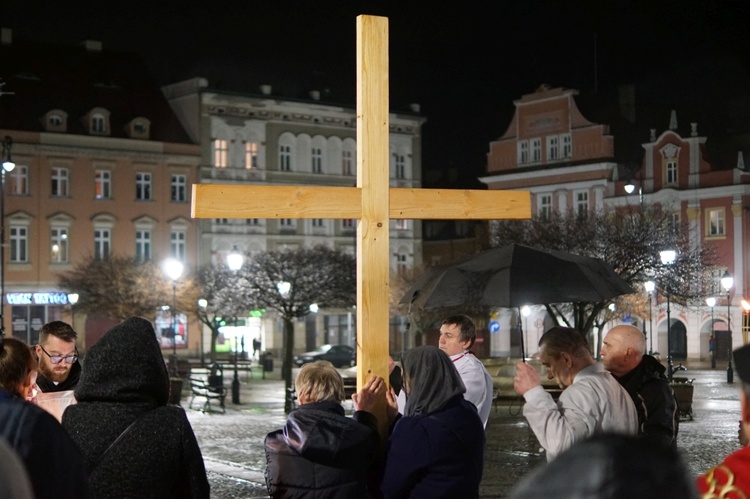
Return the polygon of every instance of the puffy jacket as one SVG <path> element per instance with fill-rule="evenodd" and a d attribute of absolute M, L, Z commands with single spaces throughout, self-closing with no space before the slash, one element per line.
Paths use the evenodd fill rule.
<path fill-rule="evenodd" d="M 265 439 L 265 450 L 267 462 L 266 479 L 269 495 L 274 498 L 288 498 L 343 499 L 367 497 L 368 476 L 377 454 L 379 442 L 375 416 L 363 411 L 357 411 L 352 418 L 347 418 L 340 403 L 325 401 L 306 404 L 291 412 L 283 429 L 269 433 Z"/>

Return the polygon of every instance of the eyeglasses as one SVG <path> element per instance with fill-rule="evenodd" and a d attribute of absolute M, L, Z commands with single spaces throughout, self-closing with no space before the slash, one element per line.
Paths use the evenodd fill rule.
<path fill-rule="evenodd" d="M 50 361 L 53 365 L 57 365 L 64 360 L 67 364 L 71 364 L 77 361 L 78 357 L 77 349 L 75 354 L 66 356 L 58 355 L 50 355 L 39 343 L 38 347 L 39 346 L 45 354 L 49 357 Z"/>

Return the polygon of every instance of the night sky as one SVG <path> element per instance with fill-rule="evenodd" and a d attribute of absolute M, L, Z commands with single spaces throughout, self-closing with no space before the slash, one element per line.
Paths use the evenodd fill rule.
<path fill-rule="evenodd" d="M 15 39 L 76 43 L 87 38 L 101 40 L 105 50 L 136 52 L 144 57 L 158 85 L 204 75 L 214 87 L 255 92 L 260 84 L 272 84 L 275 92 L 290 97 L 306 97 L 309 90 L 320 90 L 324 101 L 355 106 L 355 42 L 356 14 L 387 15 L 390 24 L 391 110 L 407 110 L 409 103 L 418 102 L 427 121 L 424 127 L 423 162 L 425 169 L 456 169 L 464 183 L 483 173 L 488 143 L 505 132 L 512 114 L 514 101 L 543 83 L 605 94 L 623 83 L 657 80 L 690 96 L 692 84 L 714 89 L 728 80 L 742 80 L 750 67 L 750 2 L 706 1 L 539 0 L 450 2 L 439 6 L 433 1 L 253 1 L 88 1 L 1 0 L 0 25 L 13 29 Z M 727 57 L 737 70 L 730 76 L 707 71 L 686 78 L 670 68 Z M 750 93 L 750 80 L 736 83 Z"/>

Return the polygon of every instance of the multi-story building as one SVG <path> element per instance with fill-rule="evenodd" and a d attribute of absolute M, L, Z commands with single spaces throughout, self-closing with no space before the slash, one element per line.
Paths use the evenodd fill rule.
<path fill-rule="evenodd" d="M 356 109 L 320 101 L 320 92 L 312 91 L 306 99 L 295 99 L 274 95 L 271 85 L 262 85 L 257 93 L 233 92 L 211 88 L 204 77 L 164 86 L 163 91 L 193 141 L 200 144 L 201 156 L 198 179 L 202 183 L 246 183 L 287 185 L 356 186 Z M 320 244 L 355 254 L 356 219 L 212 219 L 197 221 L 201 263 L 219 262 L 234 250 L 249 254 L 259 251 L 311 246 Z M 390 179 L 393 187 L 419 187 L 421 175 L 421 127 L 424 121 L 415 108 L 408 112 L 390 114 Z M 355 338 L 353 310 L 321 310 L 297 325 L 295 345 L 309 350 L 323 343 L 342 343 L 354 346 Z M 390 231 L 392 272 L 401 272 L 421 262 L 421 221 L 393 220 Z M 281 328 L 270 319 L 249 318 L 250 336 L 262 336 L 263 348 L 278 351 L 281 347 Z M 399 331 L 390 331 L 396 340 L 401 337 Z"/>
<path fill-rule="evenodd" d="M 146 69 L 139 56 L 105 52 L 100 42 L 89 40 L 75 46 L 15 42 L 11 30 L 3 28 L 0 46 L 2 93 L 0 97 L 0 141 L 7 136 L 15 168 L 4 176 L 5 282 L 4 321 L 7 332 L 32 344 L 37 341 L 40 327 L 49 320 L 70 320 L 79 333 L 81 351 L 94 342 L 112 323 L 104 309 L 100 317 L 73 315 L 66 295 L 58 286 L 58 275 L 93 255 L 104 260 L 113 254 L 157 261 L 173 256 L 183 261 L 188 272 L 197 262 L 197 242 L 195 225 L 190 217 L 190 185 L 196 181 L 201 149 L 190 140 L 157 86 L 150 83 Z M 197 323 L 178 311 L 179 331 L 178 348 L 199 351 L 200 329 Z M 170 326 L 170 318 L 157 316 L 157 333 Z M 162 346 L 171 350 L 171 338 L 163 337 Z"/>
<path fill-rule="evenodd" d="M 601 105 L 581 111 L 588 101 L 573 90 L 543 87 L 515 102 L 515 114 L 506 132 L 489 146 L 487 174 L 482 180 L 492 189 L 522 189 L 531 191 L 533 214 L 541 214 L 555 210 L 587 210 L 633 203 L 662 203 L 675 209 L 681 220 L 688 222 L 694 245 L 713 244 L 720 262 L 714 270 L 714 289 L 709 294 L 718 299 L 713 311 L 702 301 L 681 305 L 672 303 L 671 317 L 672 353 L 675 360 L 709 357 L 709 336 L 715 331 L 718 360 L 726 359 L 731 345 L 736 347 L 747 341 L 745 330 L 740 334 L 743 317 L 740 306 L 750 277 L 744 243 L 750 234 L 750 188 L 750 176 L 745 170 L 743 158 L 749 147 L 747 137 L 735 137 L 733 141 L 699 135 L 699 122 L 679 127 L 676 112 L 666 112 L 659 116 L 659 123 L 670 124 L 666 130 L 647 125 L 640 130 L 635 125 L 632 93 L 625 92 L 618 113 L 605 114 Z M 667 314 L 662 295 L 654 304 L 652 328 L 654 351 L 667 352 Z M 547 326 L 543 308 L 535 307 L 527 322 L 532 345 Z M 512 352 L 508 335 L 492 335 L 492 354 L 509 356 Z M 729 294 L 718 284 L 726 271 L 735 278 Z M 502 317 L 501 329 L 508 330 L 515 319 L 506 312 Z M 641 328 L 649 317 L 635 317 L 628 319 Z M 631 196 L 624 187 L 633 183 L 636 187 Z M 729 318 L 733 335 L 726 331 Z M 598 122 L 589 121 L 595 115 Z"/>

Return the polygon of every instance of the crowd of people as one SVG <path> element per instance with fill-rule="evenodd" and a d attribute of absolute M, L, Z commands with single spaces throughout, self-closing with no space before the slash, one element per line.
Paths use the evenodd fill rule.
<path fill-rule="evenodd" d="M 82 366 L 76 345 L 77 335 L 71 326 L 59 320 L 43 325 L 38 344 L 30 346 L 15 338 L 0 337 L 0 496 L 10 498 L 87 497 L 210 497 L 210 489 L 199 445 L 183 408 L 169 404 L 169 374 L 151 321 L 133 316 L 109 330 L 89 348 Z M 299 407 L 290 413 L 284 427 L 267 435 L 264 444 L 267 462 L 266 481 L 270 497 L 360 498 L 478 497 L 484 468 L 485 438 L 493 392 L 492 377 L 472 352 L 477 330 L 469 317 L 455 314 L 442 321 L 438 346 L 419 346 L 404 353 L 398 364 L 391 359 L 389 381 L 372 375 L 352 397 L 355 413 L 348 417 L 342 405 L 345 398 L 343 378 L 330 362 L 318 361 L 302 366 L 295 381 Z M 546 454 L 548 463 L 522 479 L 510 494 L 511 498 L 729 497 L 750 492 L 750 482 L 744 474 L 750 460 L 750 448 L 744 447 L 693 481 L 677 451 L 678 407 L 662 364 L 645 352 L 645 340 L 639 329 L 622 324 L 611 329 L 604 339 L 600 362 L 595 361 L 584 338 L 574 329 L 555 326 L 544 333 L 538 342 L 542 371 L 563 390 L 556 399 L 542 384 L 542 372 L 523 360 L 517 364 L 513 387 L 524 400 L 523 414 Z M 733 352 L 736 369 L 741 382 L 741 436 L 750 434 L 750 345 Z"/>

